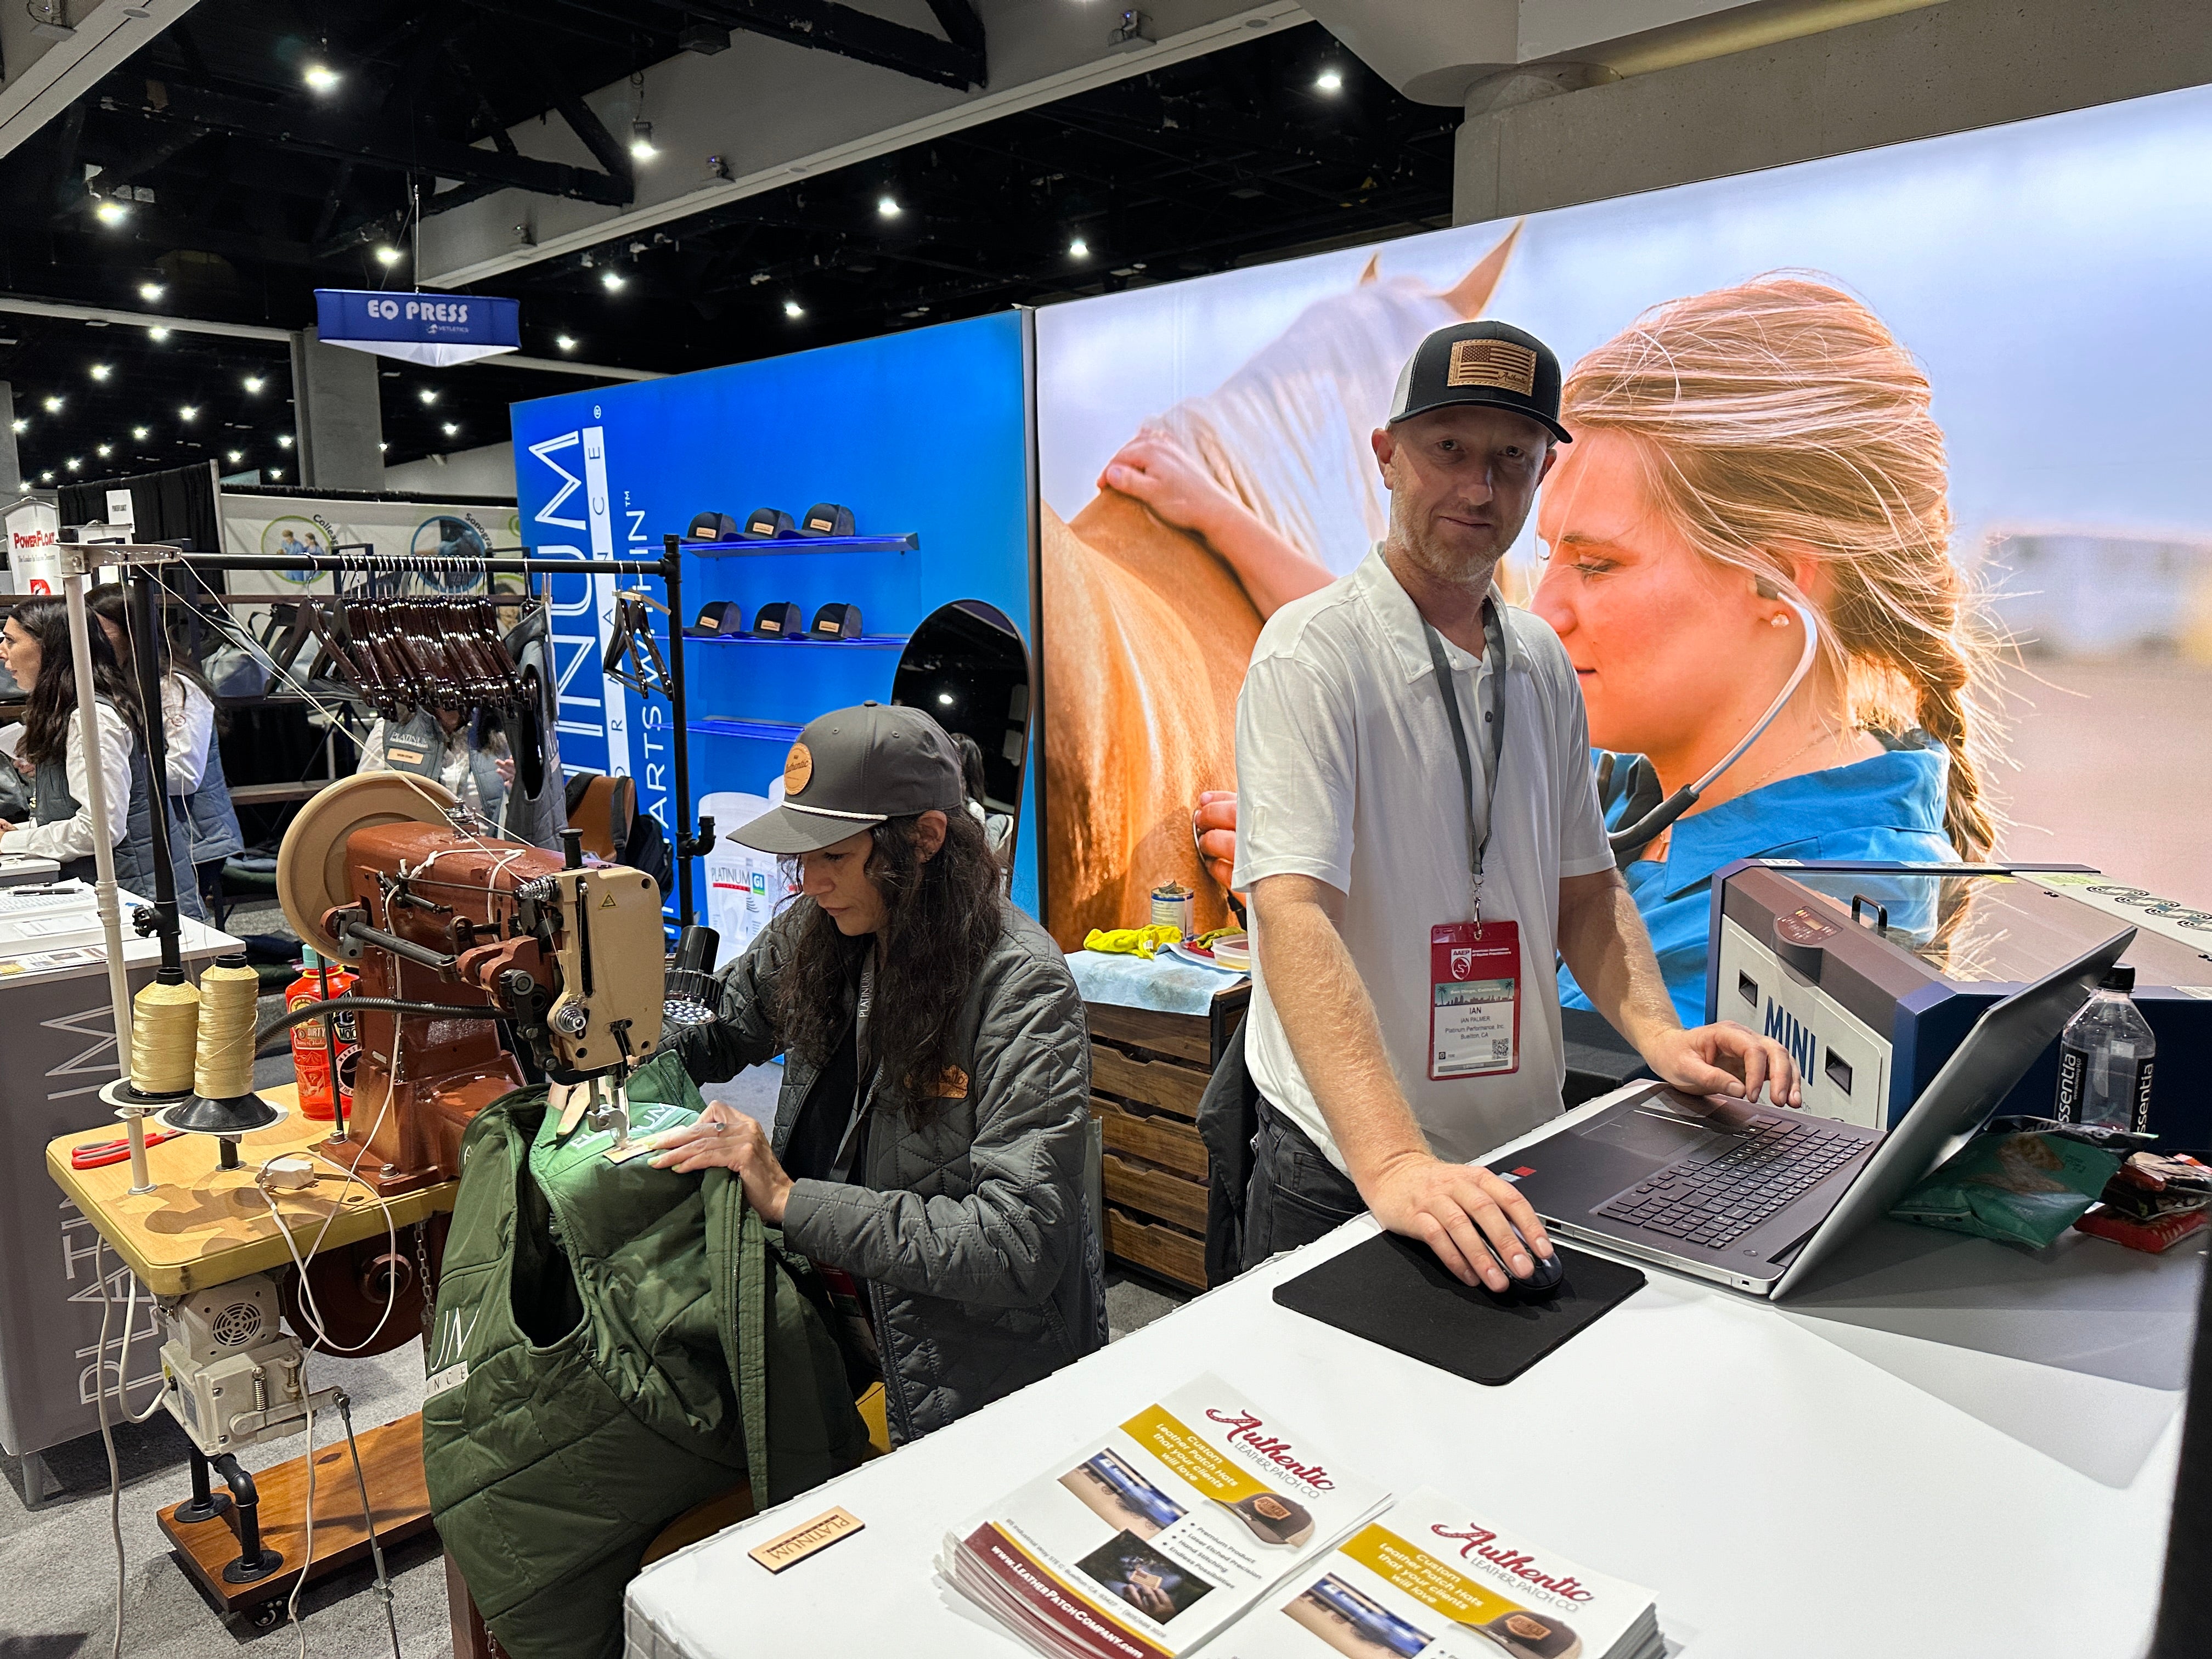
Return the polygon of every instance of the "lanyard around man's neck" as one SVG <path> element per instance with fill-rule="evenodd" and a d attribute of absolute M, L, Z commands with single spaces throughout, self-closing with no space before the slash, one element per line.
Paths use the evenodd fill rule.
<path fill-rule="evenodd" d="M 1486 737 L 1486 800 L 1479 825 L 1475 812 L 1473 763 L 1449 665 L 1437 632 L 1424 615 L 1422 625 L 1434 672 L 1435 683 L 1444 704 L 1462 780 L 1467 823 L 1473 918 L 1480 933 L 1484 860 L 1491 831 L 1502 760 L 1506 656 L 1502 623 L 1494 598 L 1486 594 L 1482 606 L 1486 667 L 1492 684 L 1491 708 L 1484 713 Z"/>

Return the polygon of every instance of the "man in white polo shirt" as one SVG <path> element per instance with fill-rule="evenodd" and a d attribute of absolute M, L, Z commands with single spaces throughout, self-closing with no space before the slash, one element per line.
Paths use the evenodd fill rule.
<path fill-rule="evenodd" d="M 1260 635 L 1238 704 L 1236 884 L 1250 894 L 1256 955 L 1246 1057 L 1261 1104 L 1243 1231 L 1246 1265 L 1316 1238 L 1364 1207 L 1391 1230 L 1424 1241 L 1460 1279 L 1501 1291 L 1552 1249 L 1534 1213 L 1509 1183 L 1467 1162 L 1559 1113 L 1564 1076 L 1555 952 L 1659 1076 L 1692 1092 L 1797 1103 L 1797 1075 L 1782 1046 L 1732 1023 L 1683 1030 L 1607 840 L 1593 785 L 1584 708 L 1571 659 L 1545 623 L 1496 599 L 1492 575 L 1521 530 L 1559 441 L 1559 365 L 1534 337 L 1497 321 L 1447 326 L 1424 340 L 1401 378 L 1389 423 L 1371 441 L 1391 501 L 1388 537 L 1352 574 L 1277 611 Z"/>

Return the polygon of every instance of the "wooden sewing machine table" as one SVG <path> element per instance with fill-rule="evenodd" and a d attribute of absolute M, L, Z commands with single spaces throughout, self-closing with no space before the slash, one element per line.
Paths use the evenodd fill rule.
<path fill-rule="evenodd" d="M 128 1160 L 81 1171 L 70 1164 L 76 1146 L 119 1139 L 119 1122 L 58 1138 L 47 1146 L 46 1164 L 53 1180 L 154 1296 L 173 1297 L 291 1265 L 292 1253 L 253 1180 L 263 1163 L 281 1154 L 300 1152 L 328 1137 L 331 1125 L 300 1115 L 294 1085 L 259 1090 L 263 1097 L 288 1109 L 282 1121 L 240 1138 L 240 1169 L 220 1170 L 213 1139 L 185 1134 L 147 1149 L 154 1192 L 132 1195 Z M 226 1582 L 222 1570 L 240 1553 L 233 1507 L 204 1522 L 178 1522 L 173 1504 L 156 1517 L 191 1577 L 225 1614 L 251 1610 L 256 1624 L 273 1623 L 298 1577 L 305 1531 L 307 1461 L 304 1456 L 257 1474 L 263 1546 L 285 1558 L 275 1572 L 241 1585 Z M 422 1468 L 421 1417 L 420 1413 L 356 1433 L 380 1542 L 386 1547 L 429 1528 L 429 1509 Z M 350 1565 L 369 1553 L 359 1492 L 341 1428 L 318 1421 L 313 1558 L 305 1570 L 310 1582 Z M 321 1176 L 312 1190 L 280 1194 L 287 1229 L 302 1255 L 315 1245 L 336 1193 L 339 1207 L 320 1248 L 332 1250 L 386 1231 L 386 1215 L 365 1188 L 317 1160 Z M 453 1206 L 458 1183 L 447 1182 L 391 1198 L 391 1224 L 404 1229 Z"/>

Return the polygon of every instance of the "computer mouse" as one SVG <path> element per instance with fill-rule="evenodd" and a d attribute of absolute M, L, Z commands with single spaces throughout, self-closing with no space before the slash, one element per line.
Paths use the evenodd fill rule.
<path fill-rule="evenodd" d="M 1516 1235 L 1533 1265 L 1530 1272 L 1525 1278 L 1514 1275 L 1486 1234 L 1477 1232 L 1509 1281 L 1506 1294 L 1525 1300 L 1543 1300 L 1553 1295 L 1565 1280 L 1565 1264 L 1556 1252 L 1547 1258 L 1528 1249 L 1516 1229 Z"/>

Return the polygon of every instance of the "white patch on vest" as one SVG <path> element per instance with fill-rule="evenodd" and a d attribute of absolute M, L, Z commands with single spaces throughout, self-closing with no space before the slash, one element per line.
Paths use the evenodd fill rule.
<path fill-rule="evenodd" d="M 425 1382 L 424 1398 L 430 1398 L 465 1382 L 469 1370 L 468 1363 L 464 1359 L 430 1376 Z"/>

